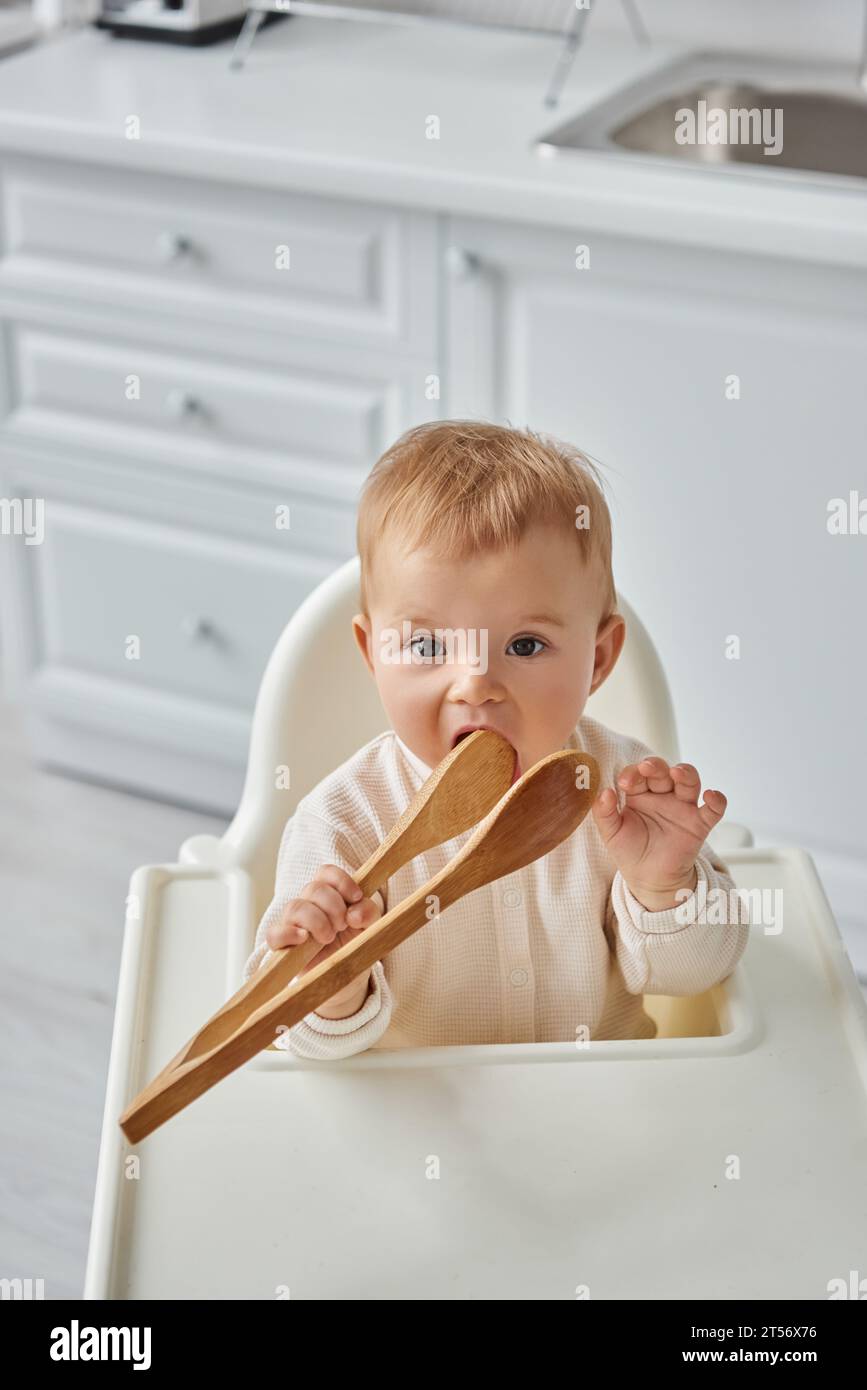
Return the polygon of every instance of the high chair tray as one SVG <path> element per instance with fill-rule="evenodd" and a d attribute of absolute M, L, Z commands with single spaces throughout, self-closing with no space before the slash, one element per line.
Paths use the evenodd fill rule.
<path fill-rule="evenodd" d="M 830 1281 L 864 1270 L 867 1224 L 863 1195 L 867 1137 L 867 1010 L 811 858 L 801 850 L 738 849 L 724 855 L 740 888 L 782 890 L 783 929 L 755 923 L 745 954 L 731 978 L 698 1001 L 645 999 L 665 1035 L 652 1040 L 372 1050 L 331 1063 L 305 1061 L 280 1051 L 263 1051 L 136 1146 L 127 1145 L 117 1121 L 127 1102 L 239 984 L 255 924 L 249 875 L 222 856 L 185 847 L 180 864 L 143 868 L 134 874 L 123 949 L 85 1289 L 91 1299 L 575 1299 L 586 1288 L 591 1298 L 827 1299 Z"/>

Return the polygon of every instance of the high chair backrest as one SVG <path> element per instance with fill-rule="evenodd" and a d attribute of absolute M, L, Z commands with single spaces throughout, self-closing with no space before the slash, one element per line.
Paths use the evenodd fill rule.
<path fill-rule="evenodd" d="M 246 778 L 240 806 L 223 840 L 235 857 L 251 874 L 256 886 L 259 912 L 270 902 L 278 849 L 285 824 L 300 799 L 326 775 L 389 725 L 375 686 L 352 636 L 351 619 L 359 610 L 359 560 L 357 555 L 321 582 L 294 612 L 277 642 L 263 676 L 254 713 Z M 678 759 L 675 719 L 665 674 L 647 630 L 619 592 L 617 605 L 627 624 L 627 638 L 613 673 L 587 703 L 586 713 L 613 729 L 640 738 L 670 762 Z"/>

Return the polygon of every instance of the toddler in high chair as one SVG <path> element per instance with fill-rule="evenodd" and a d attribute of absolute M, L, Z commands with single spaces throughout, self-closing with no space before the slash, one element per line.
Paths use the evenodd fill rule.
<path fill-rule="evenodd" d="M 725 865 L 704 842 L 727 808 L 722 791 L 701 789 L 698 771 L 688 762 L 671 766 L 642 742 L 583 714 L 586 701 L 614 669 L 627 632 L 616 606 L 610 515 L 594 466 L 578 449 L 530 431 L 460 420 L 427 423 L 406 432 L 378 461 L 364 485 L 358 516 L 361 606 L 352 631 L 391 724 L 302 798 L 282 835 L 273 900 L 260 922 L 244 974 L 247 979 L 272 950 L 314 939 L 323 945 L 309 970 L 427 882 L 466 842 L 472 830 L 419 856 L 393 875 L 383 893 L 364 899 L 352 875 L 374 851 L 427 777 L 466 732 L 490 727 L 516 749 L 516 777 L 555 750 L 576 747 L 597 759 L 600 793 L 578 829 L 547 856 L 456 901 L 297 1024 L 280 1032 L 275 1044 L 305 1058 L 339 1058 L 368 1048 L 653 1037 L 657 1027 L 643 1006 L 643 994 L 695 995 L 729 976 L 748 943 L 748 916 Z M 727 919 L 695 909 L 713 890 L 724 890 Z"/>

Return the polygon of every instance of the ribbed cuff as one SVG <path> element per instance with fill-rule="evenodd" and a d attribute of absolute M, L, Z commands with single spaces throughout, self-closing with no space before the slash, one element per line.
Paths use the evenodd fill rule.
<path fill-rule="evenodd" d="M 382 993 L 379 975 L 382 963 L 377 961 L 371 969 L 370 976 L 373 986 L 357 1012 L 340 1019 L 327 1019 L 313 1011 L 301 1020 L 317 1032 L 334 1035 L 344 1034 L 356 1031 L 378 1015 L 382 1006 Z"/>
<path fill-rule="evenodd" d="M 688 909 L 689 898 L 699 891 L 702 881 L 708 889 L 710 882 L 700 855 L 696 860 L 697 880 L 695 888 L 690 895 L 685 895 L 681 902 L 672 907 L 654 912 L 647 909 L 637 900 L 618 871 L 623 899 L 633 925 L 638 931 L 648 934 L 674 934 L 688 929 L 695 922 L 684 920 L 684 909 Z"/>

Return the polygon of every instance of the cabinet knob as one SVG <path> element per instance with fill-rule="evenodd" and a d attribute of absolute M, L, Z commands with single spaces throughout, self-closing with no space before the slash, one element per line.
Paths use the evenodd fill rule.
<path fill-rule="evenodd" d="M 446 265 L 451 276 L 456 279 L 466 279 L 477 274 L 481 269 L 482 262 L 478 254 L 460 246 L 449 246 L 446 252 Z"/>
<path fill-rule="evenodd" d="M 190 238 L 180 233 L 164 231 L 157 236 L 157 253 L 160 260 L 165 264 L 175 262 L 190 255 L 193 250 L 193 244 Z"/>
<path fill-rule="evenodd" d="M 196 397 L 189 392 L 181 388 L 170 390 L 166 397 L 166 410 L 176 419 L 182 419 L 202 414 L 202 408 Z"/>
<path fill-rule="evenodd" d="M 217 635 L 217 629 L 211 620 L 201 615 L 190 614 L 184 617 L 181 622 L 181 630 L 184 636 L 191 642 L 208 639 L 215 639 Z"/>

